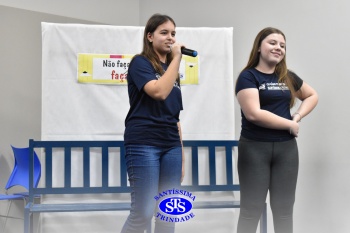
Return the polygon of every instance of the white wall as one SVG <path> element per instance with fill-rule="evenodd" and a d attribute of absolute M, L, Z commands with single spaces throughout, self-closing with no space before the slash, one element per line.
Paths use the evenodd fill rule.
<path fill-rule="evenodd" d="M 139 20 L 139 0 L 67 0 L 51 1 L 43 0 L 0 0 L 0 5 L 33 11 L 51 14 L 61 16 L 97 22 L 105 24 L 125 25 L 126 26 L 138 24 Z"/>
<path fill-rule="evenodd" d="M 109 1 L 60 1 L 50 2 L 42 0 L 29 1 L 21 0 L 0 0 L 0 5 L 20 8 L 84 20 L 94 21 L 103 24 L 128 25 L 144 25 L 149 16 L 156 12 L 169 14 L 175 19 L 177 26 L 196 27 L 234 27 L 234 74 L 237 75 L 246 62 L 255 36 L 263 27 L 270 26 L 278 27 L 285 32 L 287 39 L 287 60 L 289 67 L 318 91 L 320 98 L 319 104 L 313 113 L 302 121 L 298 141 L 300 152 L 300 169 L 295 210 L 295 232 L 345 233 L 350 231 L 350 205 L 348 199 L 350 192 L 348 181 L 350 175 L 347 139 L 350 135 L 348 118 L 350 111 L 345 102 L 350 99 L 348 71 L 350 44 L 350 28 L 348 23 L 350 19 L 350 2 L 345 0 L 307 0 L 282 1 L 274 0 L 254 0 L 246 1 L 218 0 L 214 1 L 186 0 L 169 1 L 165 0 L 147 0 L 133 1 L 127 0 Z M 22 113 L 22 117 L 27 117 L 19 109 L 24 109 L 28 112 L 34 112 L 40 119 L 40 93 L 37 87 L 40 83 L 40 79 L 33 83 L 27 82 L 27 87 L 38 90 L 17 103 L 13 108 L 6 108 L 6 115 L 1 108 L 0 125 L 16 125 L 15 119 L 18 113 Z M 0 70 L 0 106 L 8 105 L 8 97 L 3 94 L 10 87 L 14 88 L 17 83 L 3 76 L 11 71 L 23 74 L 11 66 L 2 66 Z M 17 143 L 25 143 L 21 130 L 27 135 L 40 133 L 40 124 L 36 124 L 34 128 L 27 121 L 16 133 L 20 139 Z M 10 151 L 1 142 L 0 153 L 0 173 L 2 173 L 4 165 L 11 166 Z M 5 55 L 10 56 L 11 48 L 15 49 L 16 45 L 7 40 L 2 33 L 2 40 L 8 43 L 0 43 L 1 51 L 5 51 Z M 239 135 L 240 122 L 237 120 L 236 135 Z M 33 52 L 29 43 L 22 48 Z M 6 134 L 0 132 L 1 139 L 7 141 Z M 269 217 L 269 232 L 272 233 L 271 217 Z M 239 111 L 237 107 L 235 119 L 239 119 Z M 9 33 L 16 33 L 15 30 L 5 30 Z M 83 7 L 75 2 L 85 3 Z M 3 52 L 1 52 L 0 59 L 4 59 Z M 194 50 L 196 45 L 190 45 Z M 1 33 L 5 29 L 0 27 Z"/>

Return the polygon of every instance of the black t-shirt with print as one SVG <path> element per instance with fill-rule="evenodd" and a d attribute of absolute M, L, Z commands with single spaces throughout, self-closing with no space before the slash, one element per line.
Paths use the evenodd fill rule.
<path fill-rule="evenodd" d="M 290 106 L 291 93 L 287 86 L 283 83 L 278 83 L 278 78 L 276 74 L 266 74 L 253 68 L 242 71 L 238 78 L 236 85 L 236 94 L 241 90 L 249 88 L 255 88 L 259 90 L 259 94 L 260 108 L 264 110 L 269 111 L 281 117 L 288 119 L 292 119 L 290 112 Z M 261 127 L 247 120 L 241 110 L 242 120 L 242 124 L 241 135 L 248 139 L 259 141 L 286 141 L 292 139 L 294 136 L 287 130 L 278 130 Z M 295 89 L 299 91 L 304 81 L 298 77 L 295 73 L 289 71 L 295 82 Z"/>
<path fill-rule="evenodd" d="M 145 84 L 150 81 L 162 78 L 155 70 L 149 60 L 143 56 L 136 56 L 129 66 L 127 78 L 128 84 L 128 89 L 130 108 L 125 120 L 124 145 L 132 144 L 156 146 L 162 147 L 181 146 L 180 138 L 177 124 L 179 121 L 179 115 L 181 110 L 183 109 L 181 91 L 179 86 L 175 83 L 171 92 L 164 101 L 152 99 L 143 89 Z M 168 69 L 166 64 L 162 64 L 164 70 Z"/>

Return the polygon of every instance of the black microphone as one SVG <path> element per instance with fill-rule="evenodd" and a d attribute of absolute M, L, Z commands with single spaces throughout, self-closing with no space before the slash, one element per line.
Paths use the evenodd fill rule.
<path fill-rule="evenodd" d="M 182 54 L 194 57 L 196 57 L 198 53 L 197 52 L 197 51 L 185 48 L 186 47 L 181 47 L 181 52 Z"/>

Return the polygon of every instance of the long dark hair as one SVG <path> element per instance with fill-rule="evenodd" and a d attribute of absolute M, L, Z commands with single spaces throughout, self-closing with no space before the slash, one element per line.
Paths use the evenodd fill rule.
<path fill-rule="evenodd" d="M 158 73 L 162 76 L 165 72 L 161 64 L 161 62 L 153 47 L 153 43 L 149 41 L 147 37 L 148 33 L 154 33 L 158 26 L 169 21 L 170 21 L 174 24 L 175 28 L 176 26 L 175 22 L 170 16 L 157 13 L 150 17 L 146 25 L 144 30 L 143 43 L 143 49 L 141 53 L 135 56 L 141 55 L 147 58 L 151 63 L 153 67 L 156 71 Z M 172 53 L 171 52 L 166 55 L 166 64 L 169 65 L 173 59 Z M 179 75 L 176 81 L 179 87 L 180 85 L 180 78 Z"/>
<path fill-rule="evenodd" d="M 259 49 L 263 40 L 268 36 L 275 33 L 282 35 L 286 41 L 286 38 L 284 34 L 281 30 L 271 27 L 267 27 L 260 31 L 257 35 L 254 42 L 247 65 L 246 66 L 242 71 L 252 68 L 256 67 L 259 63 L 260 55 Z M 292 108 L 295 103 L 295 83 L 294 79 L 291 74 L 288 70 L 286 62 L 286 53 L 285 55 L 281 61 L 277 64 L 275 68 L 275 72 L 278 77 L 278 82 L 281 83 L 285 83 L 288 87 L 291 93 L 291 97 L 290 106 Z"/>
<path fill-rule="evenodd" d="M 151 17 L 148 21 L 145 27 L 143 39 L 143 50 L 141 54 L 142 55 L 148 58 L 151 62 L 153 66 L 158 73 L 163 74 L 164 72 L 162 67 L 158 56 L 154 50 L 153 45 L 153 43 L 149 41 L 147 37 L 148 33 L 154 33 L 158 26 L 168 21 L 171 21 L 174 25 L 176 28 L 176 25 L 174 21 L 170 16 L 159 14 L 155 14 L 151 16 Z M 167 56 L 166 63 L 169 65 L 173 58 L 172 53 L 168 53 Z"/>

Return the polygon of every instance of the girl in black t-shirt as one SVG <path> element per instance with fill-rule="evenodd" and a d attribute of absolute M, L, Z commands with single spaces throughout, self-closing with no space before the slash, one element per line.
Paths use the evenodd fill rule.
<path fill-rule="evenodd" d="M 274 223 L 275 233 L 293 233 L 293 209 L 298 171 L 298 150 L 295 138 L 299 132 L 299 122 L 314 109 L 318 101 L 318 96 L 315 90 L 295 74 L 287 69 L 286 60 L 286 42 L 285 35 L 278 29 L 269 27 L 260 31 L 255 39 L 248 63 L 238 77 L 236 85 L 236 96 L 241 108 L 242 122 L 242 128 L 238 151 L 238 168 L 241 198 L 240 214 L 236 233 L 255 233 L 265 202 L 268 190 L 270 194 L 270 200 Z M 296 112 L 291 115 L 290 110 L 295 102 L 295 97 L 302 101 Z"/>
<path fill-rule="evenodd" d="M 131 190 L 131 208 L 130 213 L 122 229 L 122 233 L 143 233 L 155 213 L 156 202 L 155 198 L 160 193 L 179 188 L 184 175 L 184 164 L 179 113 L 183 109 L 179 77 L 179 69 L 182 56 L 181 51 L 182 44 L 176 42 L 175 21 L 167 15 L 154 14 L 148 21 L 144 31 L 143 50 L 141 54 L 135 56 L 130 63 L 127 77 L 130 108 L 125 120 L 124 142 L 125 146 L 125 157 Z M 174 233 L 175 223 L 156 218 L 155 225 L 155 233 Z"/>

